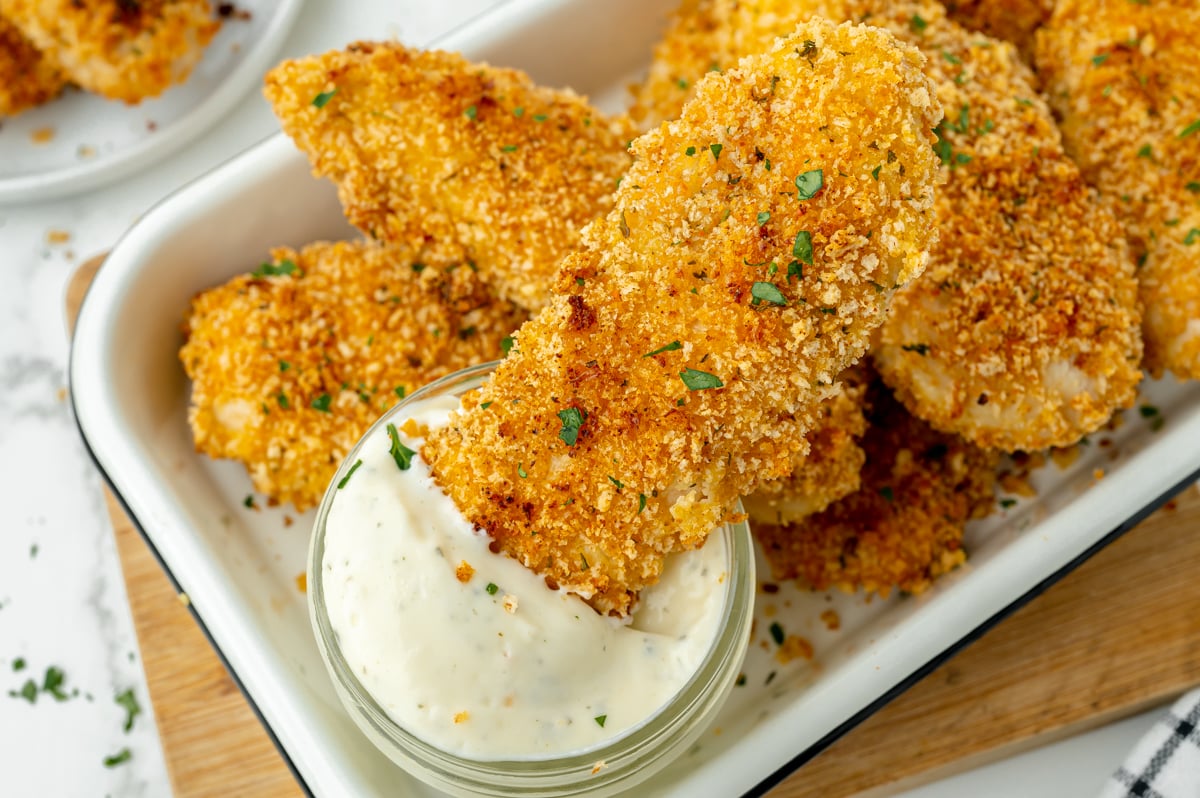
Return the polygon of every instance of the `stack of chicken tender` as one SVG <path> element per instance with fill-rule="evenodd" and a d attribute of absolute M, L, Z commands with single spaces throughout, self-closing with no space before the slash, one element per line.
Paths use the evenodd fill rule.
<path fill-rule="evenodd" d="M 537 87 L 524 74 L 392 44 L 370 43 L 282 64 L 268 76 L 267 95 L 287 132 L 338 190 L 347 216 L 368 238 L 277 252 L 256 271 L 198 297 L 185 324 L 184 364 L 194 383 L 191 420 L 201 452 L 245 461 L 257 490 L 302 509 L 316 503 L 346 450 L 380 412 L 423 383 L 459 367 L 507 355 L 491 381 L 423 449 L 440 485 L 501 550 L 608 614 L 626 615 L 671 552 L 695 547 L 743 501 L 776 576 L 823 589 L 918 592 L 964 561 L 963 527 L 994 509 L 996 473 L 1002 454 L 1073 445 L 1134 403 L 1143 365 L 1155 375 L 1200 376 L 1200 82 L 1176 73 L 1184 41 L 1167 20 L 1197 12 L 1184 0 L 1132 7 L 1123 0 L 1012 3 L 921 0 L 683 0 L 626 115 L 611 118 L 570 92 Z"/>

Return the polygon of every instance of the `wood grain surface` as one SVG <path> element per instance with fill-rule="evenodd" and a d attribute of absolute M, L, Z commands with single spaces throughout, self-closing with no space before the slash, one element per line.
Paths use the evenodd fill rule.
<path fill-rule="evenodd" d="M 793 798 L 885 795 L 958 772 L 1110 721 L 1168 700 L 1200 682 L 1200 493 L 1191 489 L 1103 551 L 819 755 L 771 793 L 772 798 Z M 109 507 L 158 728 L 173 785 L 178 798 L 217 796 L 295 796 L 303 792 L 136 530 L 110 495 Z M 73 318 L 100 260 L 81 265 L 66 294 L 68 318 Z"/>

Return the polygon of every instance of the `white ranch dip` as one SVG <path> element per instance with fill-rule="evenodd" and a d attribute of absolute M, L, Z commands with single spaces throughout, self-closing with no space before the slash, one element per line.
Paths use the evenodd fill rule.
<path fill-rule="evenodd" d="M 702 549 L 670 557 L 662 580 L 644 593 L 630 625 L 597 614 L 577 597 L 548 589 L 542 578 L 512 559 L 489 551 L 490 537 L 474 531 L 449 498 L 436 486 L 424 461 L 414 455 L 410 470 L 398 470 L 386 430 L 380 427 L 360 450 L 361 464 L 335 496 L 327 521 L 322 580 L 329 620 L 347 664 L 364 687 L 401 727 L 427 742 L 456 755 L 477 760 L 537 759 L 584 751 L 614 739 L 649 717 L 686 684 L 710 650 L 724 613 L 727 552 L 723 536 L 714 533 Z M 411 406 L 406 416 L 432 429 L 444 424 L 459 400 L 440 396 Z M 464 561 L 476 571 L 465 584 L 456 577 L 456 568 Z M 419 452 L 421 440 L 400 434 L 406 446 Z"/>

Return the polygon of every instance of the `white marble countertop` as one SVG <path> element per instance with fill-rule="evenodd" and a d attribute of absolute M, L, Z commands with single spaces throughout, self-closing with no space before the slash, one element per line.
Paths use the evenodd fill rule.
<path fill-rule="evenodd" d="M 11 518 L 0 540 L 0 673 L 0 751 L 2 794 L 17 796 L 164 796 L 170 793 L 110 527 L 102 501 L 100 481 L 77 434 L 67 400 L 66 373 L 69 345 L 63 313 L 64 287 L 80 261 L 110 248 L 120 234 L 157 199 L 277 129 L 265 102 L 252 90 L 228 117 L 190 147 L 116 185 L 57 202 L 0 207 L 0 461 L 0 492 Z M 910 798 L 957 796 L 1091 796 L 1154 717 L 1149 714 L 906 794 Z M 292 56 L 328 49 L 356 38 L 396 37 L 411 43 L 424 43 L 490 5 L 496 0 L 460 0 L 436 4 L 412 0 L 339 3 L 332 0 L 310 0 L 279 55 Z M 19 694 L 28 679 L 41 686 L 51 668 L 62 672 L 61 700 L 42 690 L 33 704 Z M 126 733 L 126 712 L 114 698 L 130 689 L 143 710 Z M 128 748 L 129 760 L 108 768 L 103 760 Z"/>

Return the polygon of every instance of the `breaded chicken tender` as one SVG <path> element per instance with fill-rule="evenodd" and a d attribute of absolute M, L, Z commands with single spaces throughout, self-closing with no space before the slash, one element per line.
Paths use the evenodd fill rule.
<path fill-rule="evenodd" d="M 135 104 L 185 80 L 202 57 L 203 50 L 220 26 L 208 0 L 0 0 L 0 14 L 14 24 L 36 47 L 58 64 L 72 83 L 103 96 Z"/>
<path fill-rule="evenodd" d="M 858 440 L 867 429 L 863 403 L 866 386 L 866 366 L 856 365 L 839 376 L 838 381 L 841 390 L 822 404 L 818 421 L 806 436 L 808 452 L 798 455 L 790 474 L 764 483 L 753 493 L 743 497 L 743 505 L 752 523 L 788 524 L 798 521 L 858 489 L 865 456 Z"/>
<path fill-rule="evenodd" d="M 950 19 L 968 29 L 984 33 L 992 37 L 1010 42 L 1028 59 L 1032 57 L 1035 33 L 1049 18 L 1054 9 L 1055 0 L 947 0 L 944 4 Z M 915 30 L 919 30 L 924 20 L 914 18 L 911 23 Z"/>
<path fill-rule="evenodd" d="M 537 87 L 524 72 L 470 63 L 457 54 L 409 49 L 397 43 L 378 44 L 359 42 L 342 51 L 282 63 L 268 74 L 265 91 L 284 129 L 313 164 L 315 174 L 333 179 L 349 220 L 374 238 L 400 243 L 439 259 L 472 261 L 501 297 L 536 311 L 549 300 L 552 277 L 561 259 L 578 245 L 582 227 L 612 207 L 612 193 L 631 162 L 626 146 L 631 135 L 624 125 L 605 117 L 572 91 Z"/>
<path fill-rule="evenodd" d="M 479 277 L 463 264 L 417 260 L 404 248 L 364 242 L 312 243 L 300 251 L 283 248 L 272 251 L 272 262 L 195 297 L 184 326 L 186 341 L 179 356 L 193 384 L 189 415 L 197 450 L 210 456 L 236 459 L 245 463 L 255 488 L 275 502 L 291 502 L 301 511 L 318 503 L 342 459 L 375 419 L 406 394 L 450 372 L 501 356 L 501 340 L 526 318 L 515 306 L 494 299 Z"/>
<path fill-rule="evenodd" d="M 867 394 L 869 428 L 861 442 L 867 458 L 859 490 L 795 525 L 754 524 L 752 528 L 777 580 L 796 579 L 819 591 L 835 587 L 850 592 L 860 589 L 886 596 L 894 588 L 907 593 L 921 593 L 934 579 L 964 562 L 963 535 L 966 521 L 987 515 L 995 505 L 997 455 L 968 444 L 957 436 L 938 432 L 910 414 L 876 381 Z"/>
<path fill-rule="evenodd" d="M 1140 319 L 1132 262 L 1116 219 L 1088 188 L 1064 150 L 1049 109 L 1038 96 L 1032 75 L 1011 45 L 968 32 L 947 19 L 941 5 L 933 0 L 707 0 L 686 6 L 705 20 L 678 18 L 659 51 L 645 91 L 657 115 L 670 116 L 675 111 L 664 104 L 664 75 L 676 80 L 675 98 L 701 63 L 728 61 L 738 47 L 759 48 L 813 14 L 868 21 L 921 48 L 947 116 L 938 126 L 936 150 L 943 164 L 944 183 L 938 190 L 937 221 L 941 234 L 928 271 L 898 296 L 892 316 L 882 329 L 875 359 L 884 377 L 911 411 L 941 430 L 960 433 L 978 445 L 1013 450 L 1069 445 L 1103 425 L 1115 410 L 1134 402 L 1141 358 Z M 686 54 L 682 63 L 665 63 L 679 52 Z M 670 44 L 678 33 L 683 44 Z"/>
<path fill-rule="evenodd" d="M 514 349 L 477 396 L 426 442 L 423 451 L 436 479 L 468 519 L 492 535 L 498 548 L 606 613 L 626 614 L 640 589 L 658 579 L 666 553 L 697 547 L 760 481 L 788 474 L 838 374 L 862 355 L 894 289 L 920 272 L 933 231 L 930 215 L 936 164 L 929 130 L 941 115 L 915 51 L 877 29 L 815 21 L 771 49 L 701 82 L 681 117 L 633 142 L 634 163 L 622 182 L 612 211 L 585 231 L 584 248 L 564 260 L 550 306 L 519 330 Z"/>
<path fill-rule="evenodd" d="M 1087 177 L 1112 203 L 1126 228 L 1140 265 L 1137 275 L 1144 307 L 1145 366 L 1155 377 L 1170 369 L 1179 379 L 1200 379 L 1200 62 L 1195 53 L 1200 27 L 1200 5 L 1190 0 L 1157 0 L 1139 4 L 1124 0 L 1060 0 L 1053 18 L 1039 34 L 1037 60 L 1047 91 L 1059 114 L 1067 147 Z"/>
<path fill-rule="evenodd" d="M 57 96 L 65 86 L 65 79 L 59 67 L 35 48 L 10 22 L 0 16 L 0 118 L 13 116 L 22 111 L 42 104 Z"/>

